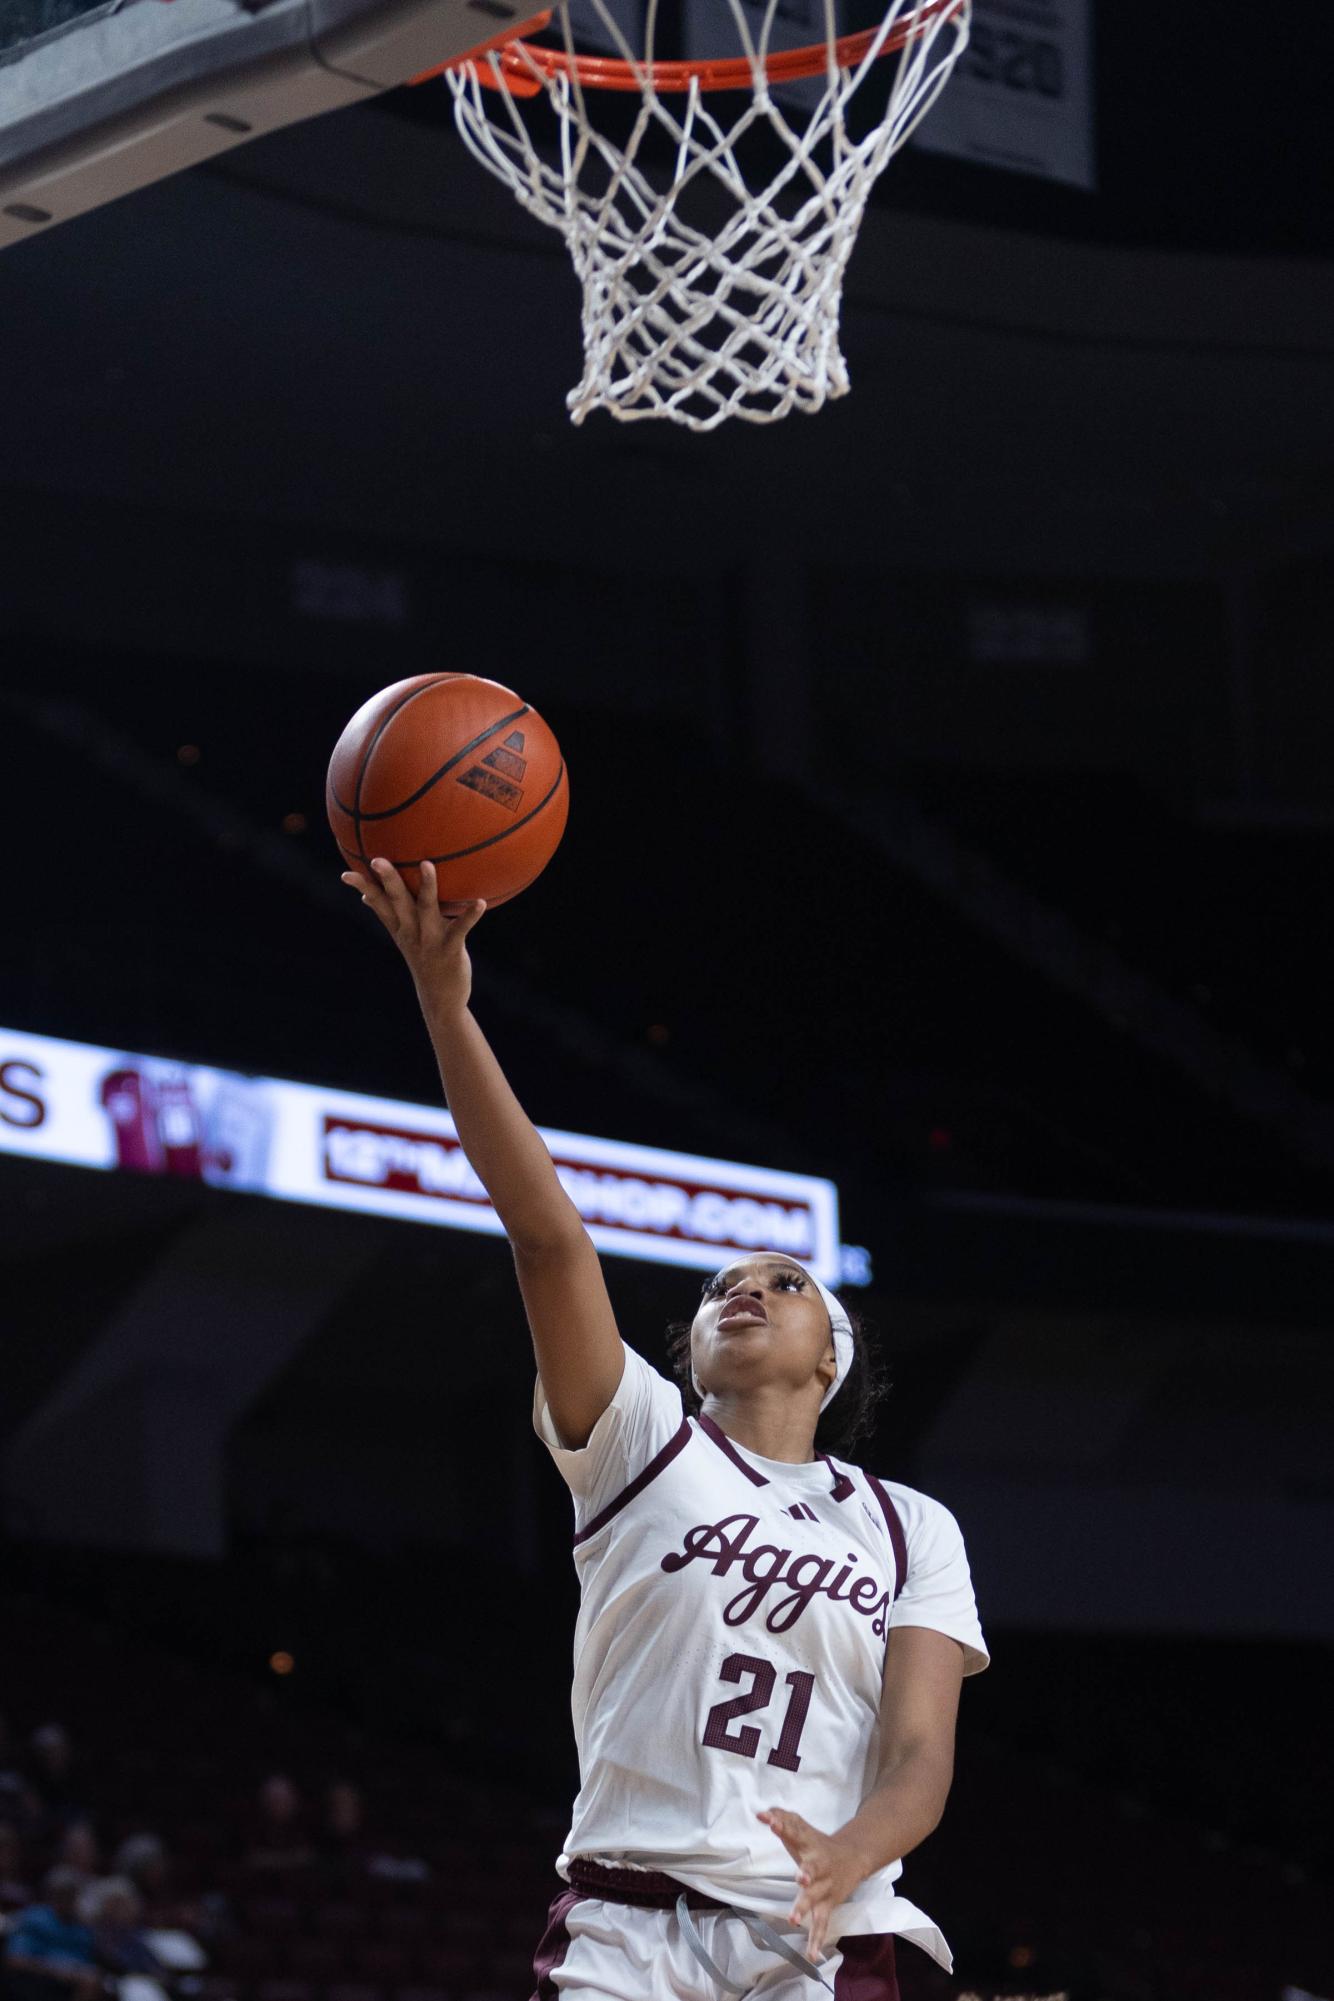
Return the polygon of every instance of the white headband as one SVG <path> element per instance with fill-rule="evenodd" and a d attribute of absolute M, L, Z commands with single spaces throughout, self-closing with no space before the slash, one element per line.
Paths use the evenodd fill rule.
<path fill-rule="evenodd" d="M 828 1311 L 836 1360 L 836 1376 L 823 1396 L 820 1408 L 821 1414 L 842 1386 L 854 1358 L 854 1339 L 851 1325 L 845 1310 L 835 1295 L 812 1273 L 793 1259 L 792 1263 L 798 1266 L 816 1287 Z M 696 1393 L 702 1397 L 706 1394 L 692 1366 L 691 1379 Z"/>

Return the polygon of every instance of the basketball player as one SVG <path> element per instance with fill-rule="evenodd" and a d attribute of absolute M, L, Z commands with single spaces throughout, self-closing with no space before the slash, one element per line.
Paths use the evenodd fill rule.
<path fill-rule="evenodd" d="M 582 1599 L 575 1640 L 574 1714 L 582 1783 L 559 1871 L 569 1886 L 555 1900 L 535 1964 L 537 2001 L 724 2001 L 724 1996 L 807 2001 L 822 1987 L 843 2001 L 897 2001 L 893 1937 L 909 1936 L 948 1970 L 951 1955 L 935 1924 L 894 1889 L 903 1857 L 938 1825 L 950 1785 L 960 1681 L 988 1664 L 960 1531 L 944 1506 L 898 1483 L 881 1481 L 823 1449 L 869 1363 L 849 1316 L 833 1294 L 789 1256 L 739 1257 L 708 1282 L 690 1327 L 677 1338 L 685 1385 L 672 1385 L 621 1342 L 594 1247 L 469 1009 L 471 973 L 466 941 L 486 905 L 444 916 L 428 861 L 415 899 L 388 861 L 373 861 L 374 878 L 344 874 L 390 933 L 411 970 L 460 1140 L 508 1233 L 537 1358 L 534 1424 L 573 1493 Z"/>

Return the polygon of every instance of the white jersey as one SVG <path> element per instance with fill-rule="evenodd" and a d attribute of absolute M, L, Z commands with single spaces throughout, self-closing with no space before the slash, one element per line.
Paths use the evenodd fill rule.
<path fill-rule="evenodd" d="M 566 1876 L 572 1856 L 660 1871 L 707 1895 L 784 1920 L 796 1896 L 796 1864 L 756 1813 L 781 1806 L 829 1832 L 853 1817 L 878 1776 L 880 1702 L 887 1635 L 893 1625 L 931 1627 L 961 1643 L 966 1675 L 988 1665 L 961 1533 L 948 1509 L 923 1494 L 824 1456 L 806 1465 L 770 1461 L 736 1446 L 708 1417 L 686 1418 L 679 1390 L 628 1348 L 621 1384 L 583 1449 L 562 1448 L 538 1383 L 533 1423 L 574 1495 L 581 1606 L 576 1628 L 572 1706 L 582 1782 L 559 1870 Z M 949 1968 L 949 1949 L 932 1920 L 893 1890 L 903 1865 L 897 1860 L 864 1881 L 834 1916 L 831 1933 L 901 1932 Z"/>

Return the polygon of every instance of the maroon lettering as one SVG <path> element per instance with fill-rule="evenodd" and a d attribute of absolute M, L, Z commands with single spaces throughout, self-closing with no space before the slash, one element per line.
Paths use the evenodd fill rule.
<path fill-rule="evenodd" d="M 722 1608 L 725 1623 L 736 1626 L 748 1621 L 768 1605 L 764 1624 L 773 1633 L 789 1631 L 818 1595 L 848 1604 L 855 1613 L 873 1620 L 872 1630 L 880 1637 L 886 1632 L 889 1595 L 882 1580 L 866 1573 L 854 1578 L 855 1552 L 830 1581 L 832 1560 L 807 1552 L 798 1555 L 783 1546 L 763 1544 L 747 1547 L 760 1518 L 739 1514 L 689 1528 L 679 1549 L 661 1558 L 661 1569 L 672 1574 L 697 1559 L 710 1565 L 715 1576 L 725 1576 L 738 1564 L 747 1584 Z"/>
<path fill-rule="evenodd" d="M 854 1553 L 849 1553 L 850 1562 L 842 1567 L 828 1590 L 828 1595 L 834 1602 L 843 1602 L 849 1594 L 843 1588 L 852 1573 L 857 1560 Z"/>
<path fill-rule="evenodd" d="M 724 1619 L 730 1625 L 743 1624 L 759 1608 L 771 1585 L 783 1577 L 792 1552 L 779 1546 L 761 1545 L 745 1555 L 741 1568 L 750 1588 L 739 1593 L 725 1606 Z"/>
<path fill-rule="evenodd" d="M 748 1725 L 733 1733 L 730 1726 L 735 1718 L 765 1707 L 772 1697 L 776 1676 L 773 1666 L 761 1658 L 735 1653 L 725 1659 L 719 1671 L 720 1679 L 739 1683 L 743 1676 L 751 1677 L 752 1686 L 746 1694 L 715 1705 L 709 1710 L 702 1741 L 707 1747 L 727 1750 L 746 1757 L 755 1757 L 760 1741 L 759 1729 Z"/>
<path fill-rule="evenodd" d="M 882 1636 L 887 1630 L 885 1615 L 889 1602 L 888 1593 L 879 1587 L 875 1579 L 860 1576 L 852 1585 L 849 1594 L 849 1602 L 853 1609 L 873 1619 L 873 1631 Z"/>
<path fill-rule="evenodd" d="M 662 1559 L 661 1568 L 667 1572 L 674 1572 L 697 1558 L 712 1562 L 715 1575 L 725 1576 L 733 1564 L 739 1561 L 747 1539 L 759 1522 L 756 1515 L 735 1515 L 724 1518 L 716 1524 L 702 1524 L 688 1530 L 680 1552 L 670 1554 Z M 732 1536 L 725 1533 L 735 1524 L 740 1525 Z"/>
<path fill-rule="evenodd" d="M 786 1681 L 792 1691 L 777 1747 L 769 1753 L 768 1763 L 795 1772 L 800 1768 L 799 1742 L 810 1704 L 815 1682 L 815 1676 L 809 1672 L 793 1671 L 786 1674 Z"/>
<path fill-rule="evenodd" d="M 22 1089 L 15 1079 L 19 1072 L 27 1073 L 29 1079 L 41 1084 L 44 1074 L 36 1065 L 21 1059 L 11 1059 L 0 1064 L 0 1092 L 19 1104 L 30 1108 L 30 1115 L 16 1114 L 0 1102 L 0 1122 L 19 1129 L 30 1130 L 41 1126 L 46 1121 L 47 1111 L 44 1099 L 32 1092 Z"/>
<path fill-rule="evenodd" d="M 726 1750 L 748 1758 L 756 1757 L 762 1732 L 752 1724 L 733 1731 L 734 1719 L 767 1707 L 775 1691 L 776 1671 L 772 1664 L 759 1657 L 737 1653 L 726 1657 L 719 1670 L 719 1679 L 736 1683 L 749 1676 L 752 1685 L 746 1694 L 714 1705 L 708 1712 L 702 1739 L 705 1747 Z M 799 1745 L 815 1685 L 814 1674 L 796 1670 L 785 1675 L 791 1691 L 777 1746 L 769 1753 L 767 1763 L 795 1772 L 800 1768 Z"/>
<path fill-rule="evenodd" d="M 832 1560 L 807 1552 L 790 1564 L 783 1582 L 791 1588 L 789 1595 L 776 1602 L 771 1609 L 769 1625 L 771 1631 L 784 1631 L 800 1617 L 814 1598 L 824 1590 L 825 1581 L 833 1567 Z"/>

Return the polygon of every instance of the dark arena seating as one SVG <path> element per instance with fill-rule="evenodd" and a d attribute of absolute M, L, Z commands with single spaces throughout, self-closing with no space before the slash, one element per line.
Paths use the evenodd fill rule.
<path fill-rule="evenodd" d="M 902 1888 L 951 1941 L 950 1974 L 904 1942 L 897 2001 L 1334 2001 L 1330 1544 L 1334 1539 L 1334 952 L 1334 134 L 1331 0 L 1229 10 L 1217 0 L 891 0 L 913 31 L 772 199 L 805 203 L 812 233 L 746 325 L 767 250 L 696 320 L 656 291 L 671 238 L 633 218 L 625 262 L 581 292 L 564 245 L 459 139 L 460 52 L 526 10 L 489 0 L 0 0 L 0 2001 L 554 2001 L 533 1968 L 579 1783 L 570 1684 L 579 1595 L 566 1462 L 534 1437 L 534 1350 L 502 1216 L 554 1286 L 547 1385 L 593 1419 L 624 1342 L 690 1396 L 682 1330 L 741 1254 L 803 1256 L 862 1327 L 853 1391 L 812 1436 L 816 1361 L 758 1338 L 723 1391 L 717 1507 L 646 1580 L 595 1697 L 653 1718 L 652 1751 L 721 1762 L 724 1820 L 755 1808 L 771 1763 L 816 1797 L 801 1733 L 870 1754 L 881 1654 L 820 1637 L 856 1598 L 819 1574 L 785 1627 L 679 1570 L 734 1519 L 782 1579 L 837 1526 L 887 1577 L 893 1522 L 815 1464 L 854 1397 L 865 1423 L 846 1457 L 904 1494 L 907 1606 L 862 1630 L 947 1683 L 976 1636 L 948 1511 L 961 1532 L 990 1666 L 965 1680 L 944 1818 L 947 1719 L 932 1690 L 909 1768 L 877 1773 L 909 1803 Z M 326 766 L 351 717 L 409 676 L 490 677 L 551 725 L 567 766 L 569 826 L 544 872 L 469 933 L 472 1012 L 592 1235 L 611 1310 L 544 1157 L 482 1065 L 471 1133 L 454 975 L 423 1006 L 392 939 L 346 885 L 325 810 Z M 617 23 L 689 64 L 729 22 L 770 20 L 775 87 L 763 115 L 678 194 L 689 231 L 721 229 L 729 177 L 849 74 L 842 56 L 795 75 L 790 38 L 882 22 L 884 0 L 556 0 L 543 55 L 471 108 L 555 175 L 553 103 L 516 83 Z M 626 339 L 670 340 L 695 397 L 805 325 L 786 367 L 847 361 L 824 408 L 699 431 L 567 402 L 596 320 L 635 296 Z M 425 757 L 420 790 L 525 824 L 530 749 L 435 739 L 417 706 L 393 734 Z M 962 32 L 973 41 L 868 195 L 855 244 L 830 224 L 828 166 L 862 168 L 888 96 Z M 592 1569 L 670 1493 L 609 1450 Z M 663 90 L 641 156 L 650 183 L 719 131 L 705 103 Z M 610 1844 L 677 1868 L 705 1813 L 682 1783 L 676 1828 Z M 784 1327 L 825 1339 L 796 1276 L 756 1265 Z M 631 145 L 638 100 L 588 87 L 569 101 Z M 832 243 L 843 288 L 822 321 L 788 318 Z M 847 1964 L 831 2001 L 894 2001 L 888 1981 Z M 660 1472 L 692 1439 L 659 1384 Z M 675 2001 L 723 2001 L 687 1961 Z M 567 2001 L 666 2001 L 589 1989 L 574 1964 Z"/>
<path fill-rule="evenodd" d="M 1204 821 L 1184 815 L 1131 777 L 1095 769 L 1006 771 L 915 766 L 906 780 L 926 808 L 941 815 L 1001 864 L 1155 975 L 1178 998 L 1196 1007 L 1324 1097 L 1334 1083 L 1323 1025 L 1329 1014 L 1328 958 L 1309 910 L 1334 894 L 1333 857 L 1327 831 L 1310 823 L 1254 825 Z"/>
<path fill-rule="evenodd" d="M 502 913 L 478 944 L 478 1002 L 520 1090 L 552 1125 L 587 1126 L 616 1049 L 617 1102 L 606 1125 L 644 1140 L 830 1166 L 859 1214 L 925 1201 L 918 1251 L 900 1248 L 900 1286 L 931 1294 L 929 1203 L 954 1191 L 1149 1203 L 1245 1202 L 1261 1183 L 1271 1208 L 1309 1209 L 1326 1178 L 1198 1092 L 948 908 L 833 809 L 749 764 L 733 766 L 688 726 L 666 722 L 634 740 L 637 783 L 665 798 L 686 786 L 697 806 L 620 842 L 616 790 L 576 778 L 571 835 L 526 923 Z M 427 1551 L 374 1556 L 329 1543 L 301 1670 L 291 1687 L 262 1666 L 292 1607 L 271 1591 L 283 1545 L 252 1525 L 227 1565 L 179 1569 L 152 1557 L 12 1553 L 30 1585 L 5 1603 L 2 1704 L 16 1741 L 54 1717 L 70 1727 L 103 1855 L 134 1834 L 158 1834 L 208 1960 L 180 1991 L 216 2001 L 524 2001 L 572 1783 L 564 1693 L 571 1592 L 558 1528 L 542 1530 L 552 1571 L 514 1576 L 507 1593 L 559 1637 L 537 1687 L 512 1680 L 502 1621 L 460 1661 Z M 61 922 L 62 876 L 23 869 L 10 884 L 19 927 L 2 975 L 5 1013 L 21 1025 L 429 1101 L 435 1084 L 406 983 L 386 946 L 325 892 L 337 867 L 321 818 L 318 756 L 361 691 L 359 678 L 235 671 L 224 689 L 168 660 L 107 661 L 31 647 L 9 720 L 13 809 L 37 824 L 60 769 L 63 851 L 74 860 L 86 920 Z M 908 1865 L 909 1891 L 940 1919 L 958 1954 L 952 1982 L 909 1947 L 900 1954 L 903 2001 L 1063 1992 L 1076 2001 L 1277 2001 L 1285 1984 L 1327 1992 L 1319 1884 L 1328 1865 L 1297 1719 L 1324 1703 L 1319 1674 L 1301 1649 L 1145 1640 L 1092 1672 L 1089 1638 L 1000 1633 L 995 1668 L 967 1693 L 958 1774 L 945 1823 Z M 1121 939 L 1179 993 L 1205 974 L 1230 1025 L 1273 1053 L 1299 1022 L 1259 1037 L 1264 1008 L 1305 985 L 1238 922 L 1226 967 L 1210 955 L 1208 870 L 1233 880 L 1230 837 L 1181 831 L 1125 782 L 950 773 L 919 766 L 897 778 L 920 806 L 1046 898 Z M 82 1269 L 39 1255 L 12 1263 L 8 1295 L 20 1395 L 35 1400 L 180 1226 L 180 1210 L 163 1210 Z M 911 1480 L 913 1452 L 967 1368 L 968 1344 L 939 1359 L 914 1350 L 892 1450 Z M 259 1787 L 290 1774 L 311 1817 L 312 1859 L 264 1862 L 253 1833 Z M 756 1013 L 737 992 L 700 974 L 739 939 L 781 962 L 787 1008 Z M 543 699 L 584 772 L 614 769 L 627 743 L 623 716 Z M 320 1803 L 337 1781 L 361 1788 L 367 1832 L 341 1853 L 318 1836 Z M 607 1039 L 583 1041 L 542 1004 L 558 951 L 562 989 Z M 60 1827 L 48 1820 L 22 1839 L 29 1881 L 53 1859 Z M 1091 797 L 1122 831 L 1120 859 L 1079 832 Z M 737 1126 L 737 1076 L 779 1079 L 759 1092 Z M 382 1646 L 333 1607 L 373 1607 Z M 682 946 L 680 915 L 707 896 L 707 912 Z M 341 1337 L 350 1355 L 365 1339 L 349 1307 Z M 664 1084 L 663 1046 L 691 1092 Z M 866 920 L 888 912 L 894 952 Z"/>
<path fill-rule="evenodd" d="M 306 1716 L 237 1679 L 126 1642 L 86 1618 L 24 1598 L 5 1601 L 7 1721 L 19 1742 L 35 1720 L 65 1719 L 78 1752 L 70 1787 L 79 1817 L 87 1815 L 108 1858 L 131 1836 L 152 1832 L 163 1840 L 170 1863 L 170 1884 L 147 1915 L 160 1926 L 173 1919 L 202 1940 L 208 1967 L 180 1990 L 213 2001 L 481 2001 L 523 1992 L 549 1889 L 554 1822 L 509 1790 L 459 1780 L 442 1754 L 366 1737 L 327 1716 Z M 257 1809 L 259 1790 L 274 1774 L 292 1775 L 302 1795 L 297 1818 L 275 1835 Z M 34 1881 L 57 1855 L 63 1828 L 47 1818 L 23 1842 L 24 1861 Z M 325 1809 L 330 1786 L 354 1792 L 366 1808 L 365 1824 L 335 1831 Z"/>
<path fill-rule="evenodd" d="M 634 739 L 636 782 L 650 798 L 698 792 L 692 813 L 650 816 L 627 847 L 618 790 L 576 778 L 570 833 L 526 924 L 505 912 L 485 932 L 477 979 L 485 994 L 488 964 L 540 991 L 551 926 L 559 922 L 563 994 L 652 1070 L 647 1030 L 670 1038 L 670 1064 L 713 1089 L 713 1120 L 630 1080 L 640 1138 L 725 1151 L 730 1085 L 739 1073 L 776 1080 L 770 1127 L 882 1184 L 985 1187 L 1064 1196 L 1244 1207 L 1261 1182 L 1266 1206 L 1304 1210 L 1334 1181 L 1215 1103 L 946 907 L 837 813 L 682 725 L 663 721 Z M 78 1034 L 88 982 L 96 981 L 106 1038 L 245 1068 L 261 1021 L 270 1072 L 411 1097 L 431 1092 L 433 1070 L 418 1038 L 349 1036 L 346 1025 L 412 1012 L 379 939 L 359 933 L 322 814 L 323 747 L 364 692 L 365 676 L 232 670 L 223 684 L 197 678 L 176 661 L 103 662 L 32 648 L 13 667 L 29 705 L 59 687 L 62 708 L 11 713 L 17 815 L 40 824 L 50 760 L 74 779 L 61 793 L 62 837 L 101 887 L 76 930 L 53 921 L 50 882 L 40 869 L 16 881 L 18 943 L 4 976 L 12 1013 L 51 1032 Z M 957 804 L 965 831 L 982 834 L 1046 890 L 1060 866 L 1073 900 L 1085 875 L 1074 827 L 1057 819 L 1021 853 L 1018 844 L 1060 787 L 1022 781 L 1023 810 L 985 815 L 985 800 L 1011 798 L 994 779 L 925 785 L 929 805 Z M 754 927 L 781 961 L 792 1010 L 755 1017 L 743 994 L 698 979 L 715 931 L 673 950 L 669 912 L 704 895 L 729 926 Z M 547 1123 L 580 1129 L 588 1089 L 580 1065 L 550 1060 L 551 1030 L 502 989 L 487 999 L 520 1087 L 539 1078 Z M 543 706 L 592 779 L 624 755 L 626 718 L 543 696 Z M 1192 899 L 1170 889 L 1171 846 L 1155 874 L 1144 837 L 1142 879 L 1164 903 L 1141 903 L 1143 933 L 1167 949 L 1167 908 L 1223 908 L 1203 878 Z M 1246 948 L 1237 930 L 1234 958 L 1282 993 L 1286 981 L 1261 938 Z M 152 901 L 136 895 L 124 867 L 103 859 L 107 826 L 140 872 L 151 855 Z M 1215 976 L 1199 942 L 1181 945 L 1176 985 Z M 837 972 L 799 941 L 815 919 L 838 953 Z M 1135 896 L 1106 856 L 1107 895 Z M 890 953 L 867 912 L 884 913 L 895 945 Z M 616 909 L 619 949 L 607 951 L 605 912 Z M 823 1024 L 814 1044 L 803 1026 L 811 1008 Z M 1095 910 L 1101 879 L 1090 867 L 1086 887 Z M 201 750 L 198 762 L 178 762 L 181 744 Z"/>
<path fill-rule="evenodd" d="M 521 1091 L 552 1125 L 585 1125 L 608 1057 L 539 1006 L 558 932 L 563 985 L 615 1046 L 669 1049 L 694 1094 L 671 1096 L 652 1058 L 621 1068 L 615 1126 L 646 1140 L 833 1164 L 861 1209 L 963 1189 L 1147 1202 L 1238 1201 L 1263 1178 L 1272 1207 L 1305 1205 L 1324 1182 L 1005 953 L 824 806 L 750 765 L 732 768 L 690 728 L 665 723 L 635 742 L 637 783 L 666 797 L 687 784 L 700 807 L 619 842 L 616 791 L 576 780 L 572 831 L 528 926 L 502 914 L 477 950 L 479 1001 Z M 324 1548 L 329 1574 L 301 1614 L 323 1668 L 288 1685 L 261 1665 L 292 1607 L 271 1591 L 282 1549 L 253 1531 L 227 1566 L 180 1570 L 151 1557 L 16 1557 L 31 1587 L 6 1603 L 3 1704 L 16 1740 L 54 1716 L 70 1727 L 103 1853 L 145 1831 L 160 1836 L 208 1957 L 190 1990 L 204 2001 L 489 2001 L 524 1996 L 571 1783 L 562 1637 L 538 1689 L 510 1678 L 502 1623 L 461 1672 L 449 1620 L 402 1613 L 435 1602 L 434 1558 Z M 20 818 L 40 821 L 53 762 L 64 773 L 62 841 L 85 875 L 86 922 L 60 922 L 61 881 L 25 869 L 11 883 L 21 927 L 2 976 L 10 1020 L 234 1065 L 423 1099 L 433 1095 L 430 1061 L 393 955 L 324 891 L 337 866 L 321 820 L 318 758 L 361 688 L 356 677 L 233 673 L 224 690 L 168 661 L 105 662 L 32 647 L 15 682 L 10 793 Z M 1086 1640 L 1011 1634 L 965 1705 L 965 1736 L 947 1820 L 909 1864 L 910 1891 L 942 1920 L 959 1956 L 952 1983 L 908 1947 L 900 1955 L 904 1998 L 1068 1992 L 1077 2001 L 1273 2001 L 1284 1984 L 1329 1985 L 1316 1918 L 1324 1856 L 1299 1734 L 1274 1764 L 1287 1675 L 1311 1670 L 1290 1648 L 1238 1653 L 1212 1707 L 1188 1645 L 1147 1641 L 1089 1681 Z M 1165 813 L 1106 779 L 1103 816 L 1121 827 L 1121 861 L 1079 834 L 1092 780 L 947 773 L 920 767 L 899 776 L 923 808 L 1043 895 L 1120 937 L 1178 991 L 1205 972 L 1239 1032 L 1293 988 L 1252 931 L 1228 931 L 1234 986 L 1209 953 L 1207 867 L 1232 877 L 1226 835 L 1167 838 Z M 178 1226 L 167 1214 L 80 1274 L 43 1258 L 13 1265 L 8 1300 L 32 1398 Z M 333 1782 L 361 1788 L 367 1831 L 340 1854 L 310 1822 L 311 1859 L 265 1862 L 253 1836 L 259 1787 L 290 1774 L 313 1818 Z M 699 972 L 740 937 L 781 961 L 788 1009 L 759 1013 Z M 590 775 L 624 755 L 625 719 L 553 700 L 543 705 Z M 556 1531 L 550 1575 L 512 1580 L 562 1636 L 573 1608 Z M 942 1384 L 910 1370 L 895 1451 L 907 1468 Z M 739 1074 L 782 1080 L 739 1144 L 730 1093 Z M 23 1843 L 30 1880 L 53 1859 L 59 1827 L 47 1820 Z M 395 1663 L 332 1607 L 339 1601 L 370 1609 Z M 710 913 L 689 952 L 674 937 L 705 883 Z M 893 955 L 866 924 L 867 910 L 892 912 Z M 61 1348 L 48 1335 L 51 1298 L 61 1298 Z M 826 948 L 805 944 L 817 911 Z"/>
<path fill-rule="evenodd" d="M 441 1715 L 405 1734 L 391 1692 L 343 1683 L 339 1706 L 302 1699 L 285 1677 L 245 1668 L 243 1607 L 263 1598 L 256 1571 L 236 1562 L 208 1583 L 145 1561 L 85 1558 L 42 1565 L 42 1590 L 4 1599 L 6 1721 L 17 1746 L 36 1719 L 65 1723 L 75 1749 L 61 1813 L 38 1818 L 22 1838 L 26 1870 L 39 1877 L 72 1820 L 89 1820 L 108 1859 L 131 1837 L 151 1832 L 165 1843 L 170 1875 L 148 1917 L 184 1924 L 203 1943 L 208 1965 L 179 1988 L 203 2001 L 502 2001 L 525 1995 L 564 1823 L 553 1802 L 568 1769 L 534 1789 L 541 1751 L 527 1756 L 528 1785 L 486 1775 L 525 1693 L 523 1677 L 495 1677 L 469 1748 Z M 908 1892 L 941 1919 L 957 1953 L 953 1981 L 909 1946 L 898 1954 L 904 2001 L 1065 1992 L 1082 2001 L 1277 2001 L 1285 1984 L 1319 1992 L 1330 1972 L 1322 1881 L 1329 1862 L 1322 1780 L 1287 1763 L 1297 1712 L 1322 1694 L 1320 1650 L 1248 1648 L 1235 1667 L 1249 1688 L 1248 1715 L 1272 1717 L 1262 1736 L 1226 1705 L 1209 1702 L 1202 1645 L 1107 1643 L 1106 1683 L 1089 1678 L 1083 1645 L 1006 1634 L 996 1640 L 998 1664 L 976 1689 L 985 1721 L 964 1723 L 958 1774 L 944 1823 L 907 1865 Z M 278 1774 L 297 1786 L 301 1806 L 277 1836 L 258 1812 L 260 1789 Z M 327 1796 L 333 1787 L 356 1792 L 362 1811 L 351 1828 L 330 1828 Z M 1089 1704 L 1115 1686 L 1118 1736 L 1106 1737 Z M 176 1647 L 126 1637 L 128 1628 L 176 1632 Z M 317 1646 L 337 1656 L 341 1621 L 332 1617 Z M 405 1637 L 386 1631 L 381 1654 L 397 1659 Z"/>

